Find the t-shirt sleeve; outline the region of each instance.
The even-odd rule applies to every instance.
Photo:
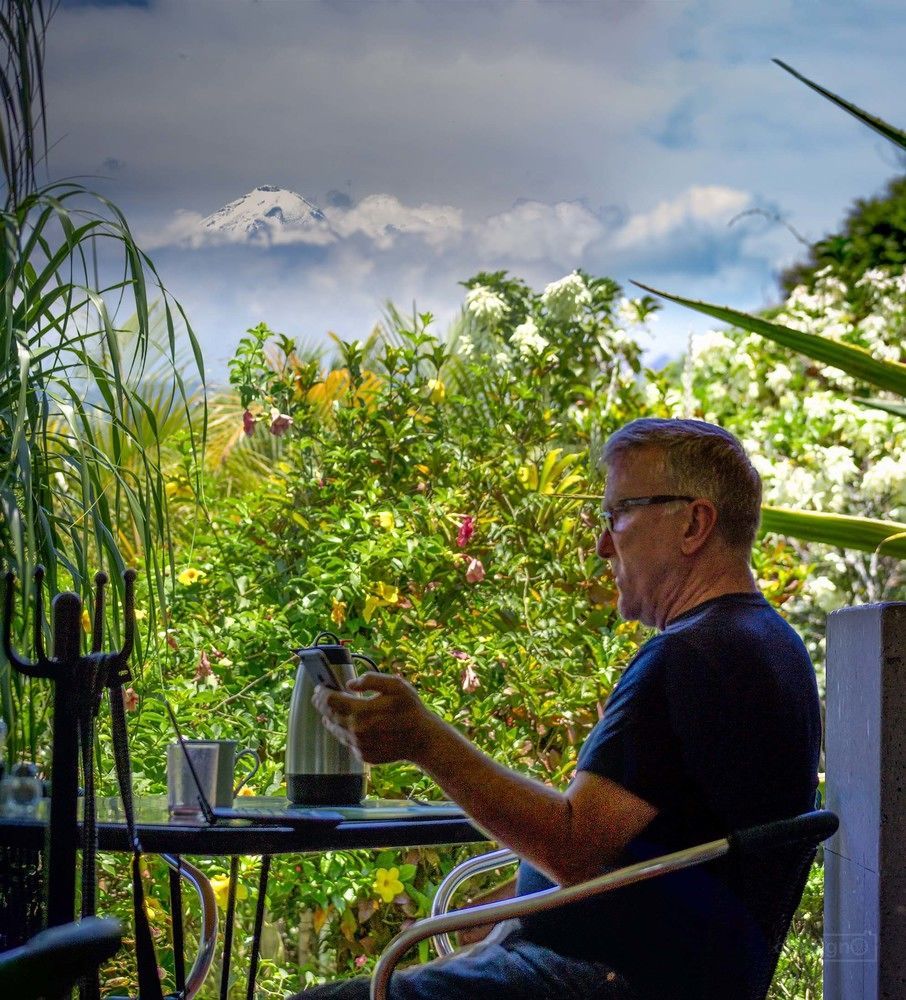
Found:
[[[611,780],[658,808],[668,806],[677,759],[675,741],[670,726],[665,695],[665,672],[668,649],[660,637],[655,637],[643,649],[627,669],[608,701],[602,718],[587,739],[579,755],[577,770],[591,772]]]

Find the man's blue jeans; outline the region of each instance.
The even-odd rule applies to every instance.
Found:
[[[391,980],[390,1000],[634,1000],[634,995],[623,978],[604,964],[567,957],[523,938],[518,922],[512,921],[497,927],[485,940],[451,956],[395,972]],[[369,1000],[369,978],[360,978],[325,984],[303,992],[290,1000]]]

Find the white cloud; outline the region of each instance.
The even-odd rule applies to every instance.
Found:
[[[463,214],[461,210],[448,205],[423,204],[416,206],[407,206],[390,194],[375,194],[367,197],[350,209],[333,208],[324,212],[335,231],[342,236],[361,234],[369,238],[379,250],[389,249],[400,234],[422,237],[429,246],[438,249],[456,242],[463,234]]]
[[[613,246],[618,249],[651,245],[667,236],[688,228],[726,226],[734,216],[751,205],[751,196],[746,192],[728,187],[714,185],[710,186],[692,186],[674,198],[662,201],[649,211],[631,216],[615,235]]]
[[[523,201],[507,211],[491,216],[474,228],[474,244],[482,255],[496,259],[505,258],[521,261],[535,261],[546,260],[566,267],[574,266],[588,247],[603,235],[604,228],[599,218],[579,202],[560,202],[549,204],[537,201]]]

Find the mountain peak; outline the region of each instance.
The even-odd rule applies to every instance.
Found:
[[[324,230],[326,234],[329,230],[325,216],[319,208],[297,193],[271,185],[260,185],[241,197],[224,206],[201,221],[200,228],[203,233],[230,241],[263,243],[282,242],[288,230]]]

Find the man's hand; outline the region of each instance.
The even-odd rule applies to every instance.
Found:
[[[347,684],[347,690],[355,693],[336,692],[321,686],[316,688],[312,701],[322,716],[325,727],[342,742],[357,751],[365,761],[375,764],[407,759],[419,764],[430,744],[431,734],[440,723],[439,719],[426,709],[412,685],[398,676],[369,672]],[[356,692],[376,692],[371,697],[359,697]]]

